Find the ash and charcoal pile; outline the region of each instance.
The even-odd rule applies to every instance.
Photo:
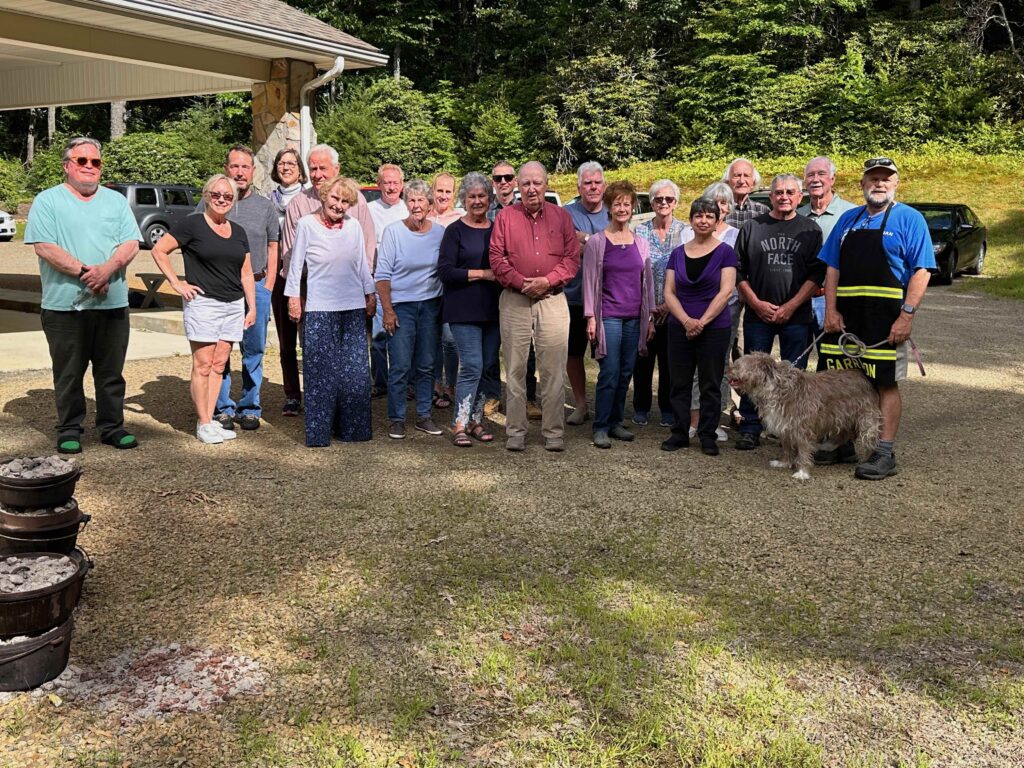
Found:
[[[40,557],[37,555],[30,557],[9,556],[0,560],[0,593],[20,593],[44,588],[58,584],[68,579],[76,573],[78,567],[72,559],[66,556]]]
[[[63,460],[58,456],[47,456],[44,457],[17,458],[0,465],[0,477],[22,479],[41,479],[53,477],[59,477],[67,474],[75,469],[74,460]]]
[[[267,677],[256,660],[220,651],[172,644],[153,648],[143,653],[124,653],[94,668],[85,669],[72,664],[60,675],[28,694],[35,698],[55,694],[69,703],[95,706],[98,710],[119,714],[122,726],[148,719],[166,717],[179,713],[204,712],[240,695],[256,695],[263,692]],[[0,694],[0,703],[11,697],[16,694]]]
[[[56,516],[72,510],[76,505],[75,500],[69,500],[63,504],[53,507],[32,507],[24,508],[0,504],[0,510],[11,514],[15,514],[30,517],[43,517]]]

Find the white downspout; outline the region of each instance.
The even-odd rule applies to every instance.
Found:
[[[312,92],[323,85],[333,80],[343,72],[345,65],[345,60],[343,56],[338,56],[330,69],[302,86],[300,90],[300,153],[304,163],[308,161],[308,153],[312,145],[312,136],[313,130],[310,104]]]

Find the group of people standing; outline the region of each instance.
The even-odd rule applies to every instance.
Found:
[[[858,365],[877,383],[885,423],[879,452],[857,470],[858,476],[876,480],[896,472],[893,443],[899,419],[898,381],[906,373],[903,346],[935,261],[926,226],[914,209],[893,202],[899,173],[888,157],[868,160],[861,184],[867,205],[857,207],[834,194],[835,167],[826,157],[813,158],[802,175],[779,174],[770,181],[770,207],[750,199],[762,180],[751,162],[739,157],[677,220],[680,190],[669,178],[653,182],[648,191],[655,217],[632,229],[638,194],[629,181],[606,183],[601,165],[588,161],[577,170],[579,197],[563,209],[546,199],[548,173],[540,162],[495,165],[489,177],[479,173],[406,181],[398,165],[378,169],[379,198],[368,203],[355,181],[342,175],[334,148],[313,146],[305,164],[293,148],[278,152],[271,175],[277,187],[265,198],[252,187],[256,161],[250,148],[236,144],[227,155],[224,172],[208,179],[198,211],[173,227],[153,248],[154,261],[183,300],[185,329],[193,351],[191,390],[200,442],[217,444],[260,426],[264,350],[271,313],[277,328],[287,417],[304,411],[307,446],[371,439],[371,398],[386,395],[389,438],[406,437],[408,402],[415,403],[414,428],[431,436],[445,433],[433,420],[434,408],[451,406],[451,440],[461,448],[495,440],[487,421],[501,404],[500,353],[504,356],[506,449],[524,451],[530,418],[539,417],[545,450],[564,451],[564,428],[590,420],[584,362],[589,347],[599,363],[592,426],[594,446],[635,439],[625,424],[625,404],[632,381],[634,425],[650,423],[654,367],[658,367],[659,424],[672,430],[661,449],[676,451],[697,437],[704,454],[716,455],[727,436],[720,424],[724,403],[732,399],[724,371],[742,323],[744,352],[770,351],[777,336],[782,357],[803,368],[809,343],[818,333],[857,328],[866,343],[880,343],[873,364],[851,363],[826,336],[819,352],[819,367]],[[123,364],[127,330],[125,268],[138,251],[139,232],[123,197],[98,185],[102,163],[98,142],[82,138],[69,141],[63,157],[67,182],[38,196],[25,235],[42,260],[44,325],[53,355],[58,412],[58,451],[80,452],[84,402],[80,377],[91,360],[97,384],[97,419],[103,441],[124,449],[138,444],[123,426]],[[762,428],[755,406],[741,396],[738,450],[758,448]],[[230,349],[237,341],[242,352],[241,398],[231,399]],[[819,458],[825,463],[848,459],[847,447],[824,443]],[[71,294],[81,289],[94,299],[87,313],[72,305]],[[175,275],[169,254],[181,249],[186,275]],[[104,226],[72,231],[74,221],[92,216]],[[575,408],[565,418],[565,382],[571,385]],[[297,343],[301,336],[304,375],[299,377]],[[811,202],[799,208],[805,183]]]

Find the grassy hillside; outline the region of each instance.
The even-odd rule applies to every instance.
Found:
[[[989,229],[986,279],[969,281],[969,286],[1003,296],[1024,300],[1024,156],[980,156],[946,153],[922,155],[893,156],[901,170],[901,181],[897,196],[902,201],[962,202],[970,205]],[[697,197],[706,185],[719,178],[728,160],[719,161],[665,162],[640,164],[608,172],[608,179],[628,179],[643,189],[658,178],[669,178],[681,186],[683,201]],[[838,167],[837,188],[843,197],[856,201],[862,200],[858,186],[863,158],[833,158]],[[755,160],[766,186],[775,173],[792,172],[802,176],[803,165],[808,158],[772,158]],[[553,178],[551,184],[566,200],[575,195],[575,175],[560,175]]]

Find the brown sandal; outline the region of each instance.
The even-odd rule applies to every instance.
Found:
[[[484,443],[488,443],[494,441],[494,435],[486,430],[482,424],[470,424],[468,428],[468,433],[472,438]]]
[[[459,429],[454,432],[453,442],[456,447],[472,447],[472,441],[467,433],[465,429]]]

